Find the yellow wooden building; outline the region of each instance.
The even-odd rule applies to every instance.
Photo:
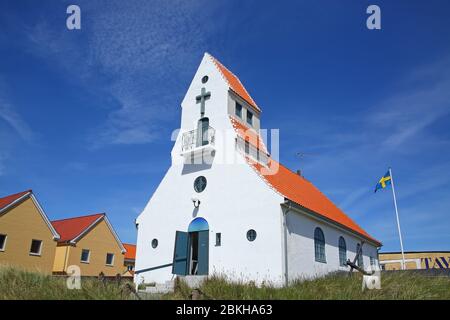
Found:
[[[404,253],[405,257],[405,266],[407,270],[418,269],[450,269],[450,251],[411,251]],[[401,270],[402,256],[401,252],[388,252],[384,253],[379,253],[379,261],[380,265],[383,270]]]
[[[82,276],[98,276],[101,272],[106,276],[112,276],[121,275],[125,272],[124,267],[124,257],[126,250],[104,213],[52,221],[52,225],[60,235],[57,247],[52,271],[56,274],[66,274],[69,266],[74,265],[79,267]]]
[[[130,259],[125,262],[125,256],[126,250],[105,214],[103,213],[58,220],[50,221],[31,190],[18,193],[0,198],[0,264],[31,271],[35,271],[50,274],[67,274],[68,267],[72,265],[80,268],[81,276],[97,276],[102,272],[105,276],[128,275]],[[134,247],[132,252],[130,252],[128,258],[134,255]]]
[[[29,190],[0,198],[0,264],[12,266],[31,271],[36,271],[44,273],[52,273],[57,242],[61,237],[54,228],[31,190]]]
[[[124,277],[132,277],[134,276],[136,251],[136,246],[135,244],[123,243],[124,247],[125,247],[126,251],[124,259],[124,265],[125,271],[123,274]]]

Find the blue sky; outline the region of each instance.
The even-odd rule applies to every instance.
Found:
[[[181,101],[205,51],[210,52],[239,76],[262,110],[262,128],[280,128],[280,160],[293,170],[298,169],[355,220],[384,244],[383,251],[399,250],[391,192],[387,190],[374,194],[374,186],[390,165],[393,169],[406,250],[450,250],[450,29],[448,16],[450,5],[449,1],[355,1],[216,1],[9,1],[0,2],[0,196],[32,188],[51,219],[106,211],[123,241],[135,242],[134,220],[143,208],[170,164],[171,132],[179,126]],[[82,14],[82,29],[74,32],[65,29],[66,9],[69,4],[79,4]],[[365,27],[366,9],[369,4],[379,4],[382,15],[382,30],[370,31]]]

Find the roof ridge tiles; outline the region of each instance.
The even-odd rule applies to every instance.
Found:
[[[69,220],[77,219],[81,218],[90,217],[98,215],[100,216],[100,215],[104,216],[107,214],[105,213],[94,213],[96,214],[91,214],[79,216],[72,217],[66,218],[61,219],[51,220],[51,222],[57,222]]]
[[[254,108],[261,113],[261,110],[256,103],[238,77],[218,60],[213,56],[209,52],[204,53],[209,57],[216,67],[228,85],[231,90],[243,99]],[[232,78],[228,77],[225,73],[229,73]],[[233,81],[237,81],[236,86],[233,84]]]
[[[268,168],[269,172],[274,169],[272,163],[280,166],[274,174],[264,174],[262,170],[264,166],[256,161],[244,155],[246,161],[266,184],[279,195],[309,210],[310,210],[323,217],[331,220],[364,237],[381,245],[379,241],[372,237],[358,224],[351,218],[329,198],[316,186],[310,181],[304,177],[299,175],[295,172],[280,162],[273,159],[269,158]],[[297,188],[303,189],[300,196],[298,189],[296,193],[292,188],[287,190],[284,185],[289,183],[284,179],[293,179],[291,183],[298,184]],[[230,116],[230,120],[233,127],[238,135],[237,120]],[[285,173],[280,172],[280,167]],[[259,134],[256,133],[259,138]]]

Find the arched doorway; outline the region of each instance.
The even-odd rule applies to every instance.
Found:
[[[209,226],[207,221],[203,217],[198,217],[191,221],[188,227],[188,232],[178,231],[176,233],[175,245],[172,272],[173,274],[182,275],[207,275],[209,267]]]
[[[208,274],[209,238],[209,227],[208,223],[204,218],[198,217],[193,220],[189,225],[188,229],[189,237],[189,253],[188,274],[193,275],[204,275]]]

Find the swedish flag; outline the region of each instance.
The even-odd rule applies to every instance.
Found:
[[[379,189],[383,189],[387,187],[387,186],[391,184],[391,178],[390,171],[389,171],[380,179],[375,188],[375,192]]]

